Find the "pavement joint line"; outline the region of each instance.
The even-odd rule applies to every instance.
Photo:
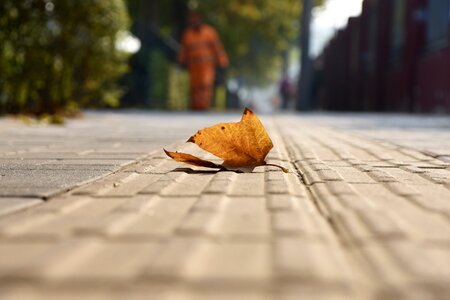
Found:
[[[25,206],[19,209],[10,211],[0,215],[0,218],[13,214],[19,213],[24,210],[31,209],[35,206],[43,204],[47,201],[51,201],[52,198],[56,198],[64,195],[79,187],[98,181],[113,174],[120,172],[124,169],[133,165],[137,165],[146,158],[151,157],[153,154],[158,152],[160,150],[154,150],[145,155],[145,158],[140,158],[120,167],[116,170],[110,172],[98,177],[94,177],[84,181],[76,183],[76,184],[70,187],[64,188],[59,191],[46,196],[34,196],[26,194],[22,195],[6,196],[0,196],[0,200],[3,198],[19,198],[40,199],[44,202],[34,204],[29,206]]]
[[[406,149],[412,151],[417,151],[421,153],[429,156],[428,154],[424,153],[423,153],[419,150],[411,148],[400,146],[402,145],[393,144],[389,142],[385,143],[391,144],[397,148],[395,149]],[[372,174],[370,170],[368,170],[364,172],[366,172],[378,183],[391,182],[391,180],[381,180]],[[316,140],[317,142],[331,151],[337,155],[338,155],[338,153],[335,149],[330,147],[326,144],[317,139]],[[424,169],[446,169],[446,167],[444,166],[424,167],[420,167],[419,165],[419,168]],[[367,140],[368,139],[376,142],[381,140],[373,139],[371,139],[366,136],[355,134],[358,138]],[[408,166],[412,164],[403,164],[401,165],[397,165],[389,167],[385,167],[385,166],[382,168],[391,168],[396,169],[400,166]],[[434,180],[429,177],[425,176],[421,176],[423,177],[427,180],[433,183],[437,183]],[[365,148],[353,143],[352,145],[357,148],[362,149],[360,150],[366,151]],[[413,156],[407,153],[403,154],[409,157],[414,158]],[[395,159],[385,159],[384,161],[395,161]],[[411,173],[413,173],[408,170],[406,170],[407,172]],[[346,140],[342,139],[340,140],[344,141]],[[379,159],[382,161],[384,160],[383,159]],[[350,133],[353,134],[355,133]],[[373,167],[376,168],[378,167]],[[392,181],[393,182],[396,180]]]
[[[144,159],[137,159],[129,163],[120,167],[116,170],[99,177],[95,177],[82,182],[80,182],[75,185],[64,190],[42,198],[44,199],[42,200],[49,201],[53,198],[64,195],[65,194],[77,188],[100,180],[113,174],[119,173],[120,172],[124,169],[133,165],[136,165]],[[159,150],[154,150],[147,154],[145,157],[151,157],[153,153],[155,153]]]
[[[422,150],[415,148],[409,147],[402,145],[396,144],[390,141],[386,141],[361,134],[355,134],[357,135],[361,138],[363,139],[367,139],[371,140],[375,142],[382,142],[390,144],[397,147],[395,148],[400,150],[402,149],[414,151],[418,152],[422,154],[431,158],[439,159],[440,155],[441,157],[442,155],[435,154],[431,152],[426,150]],[[413,158],[413,156],[409,154],[405,153],[404,154],[406,155],[412,158]],[[445,162],[444,160],[441,161]]]
[[[357,256],[361,255],[363,256],[367,255],[365,253],[360,251],[360,246],[359,248],[357,244],[359,239],[354,239],[350,240],[341,236],[343,232],[341,226],[339,226],[335,223],[335,219],[332,217],[332,213],[327,212],[328,209],[325,204],[319,203],[319,201],[311,189],[315,182],[311,184],[306,184],[307,181],[300,165],[294,164],[295,169],[297,174],[305,185],[310,196],[309,198],[312,199],[320,214],[327,222],[330,226],[334,233],[340,245],[345,248],[351,246],[356,249],[359,254]],[[377,280],[377,275],[375,270],[370,265],[366,265],[363,269],[365,276],[373,280]],[[350,254],[348,257],[352,263],[360,264],[361,268],[361,261],[358,261],[356,254]],[[285,139],[285,145],[288,149],[288,154],[292,156],[292,151],[289,151],[290,145]],[[385,184],[381,181],[375,184]],[[370,260],[365,260],[366,264]],[[391,257],[395,254],[391,253]]]

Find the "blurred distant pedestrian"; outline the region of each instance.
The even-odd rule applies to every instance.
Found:
[[[282,101],[281,106],[282,109],[287,109],[288,107],[288,103],[290,102],[292,90],[290,78],[289,78],[288,74],[284,74],[279,84],[279,92]]]
[[[216,67],[223,69],[228,66],[228,58],[218,37],[216,30],[212,27],[203,23],[201,15],[195,11],[190,11],[188,18],[189,25],[183,34],[180,51],[178,55],[178,59],[180,63],[187,66],[190,78],[191,108],[195,110],[205,110],[209,108],[213,94]]]

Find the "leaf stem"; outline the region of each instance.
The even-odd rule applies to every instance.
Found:
[[[275,164],[266,163],[265,165],[268,166],[279,167],[277,168],[283,169],[281,170],[285,173],[289,173],[289,169],[283,167]]]

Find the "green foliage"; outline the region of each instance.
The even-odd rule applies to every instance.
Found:
[[[286,50],[294,44],[298,35],[301,10],[301,4],[299,0],[285,0],[281,1],[265,0],[205,0],[200,2],[199,9],[203,11],[209,23],[213,24],[217,29],[228,53],[231,58],[231,65],[233,73],[250,78],[257,82],[273,79],[274,70],[278,71],[281,63],[280,56],[281,51]]]
[[[281,53],[297,45],[300,27],[300,18],[302,10],[301,0],[285,0],[281,1],[265,0],[204,0],[199,2],[199,8],[207,18],[208,22],[216,26],[231,59],[231,70],[233,74],[246,78],[248,82],[255,84],[262,83],[275,79],[281,68]],[[324,0],[316,0],[316,5],[320,5]]]
[[[187,71],[180,68],[173,64],[171,64],[169,68],[168,80],[167,103],[167,108],[171,110],[185,110],[188,108],[189,98],[189,79]]]
[[[167,98],[168,76],[169,74],[169,63],[166,57],[157,49],[151,49],[149,57],[150,65],[149,63],[150,78],[156,78],[159,80],[153,80],[151,86],[150,97],[153,101],[152,104],[152,108],[156,108],[160,109],[165,108],[165,102],[164,102]]]
[[[121,93],[116,81],[127,70],[126,55],[116,50],[116,41],[120,33],[127,28],[128,22],[127,10],[123,0],[85,0],[81,1],[69,0],[60,1],[44,0],[3,0],[0,9],[0,86],[0,112],[27,112],[35,114],[54,113],[81,107],[107,105],[116,107]]]
[[[243,77],[258,82],[263,82],[274,78],[274,70],[278,71],[281,63],[280,52],[295,44],[298,34],[301,9],[301,0],[285,0],[281,1],[265,0],[204,0],[198,1],[198,8],[202,13],[206,22],[214,26],[218,30],[219,35],[230,58],[230,75]],[[180,0],[158,0],[153,2],[159,13],[154,22],[158,24],[161,33],[167,36],[173,36],[180,39],[181,29],[185,27],[184,15],[174,11],[177,3],[184,2]],[[145,2],[145,0],[132,0],[136,2]],[[184,0],[185,5],[192,1]]]
[[[187,4],[194,2],[198,3],[197,9],[201,11],[206,21],[217,29],[220,37],[229,56],[231,64],[229,75],[245,78],[247,82],[255,84],[262,83],[275,79],[280,71],[282,62],[281,53],[293,47],[297,46],[300,29],[300,21],[302,10],[302,0],[285,0],[279,1],[269,0],[155,0],[152,3],[158,3],[158,14],[156,22],[164,35],[170,35],[179,38],[180,29],[185,26],[182,13],[173,11],[177,4],[179,9],[181,3]],[[315,0],[315,5],[321,5],[325,0]]]

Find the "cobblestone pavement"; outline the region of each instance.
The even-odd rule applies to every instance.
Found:
[[[364,121],[354,116],[284,116],[264,117],[263,121],[275,145],[268,157],[269,162],[287,166],[292,171],[286,174],[273,167],[259,167],[252,173],[217,172],[188,166],[169,160],[159,148],[177,142],[179,149],[202,155],[195,145],[181,143],[197,128],[220,121],[239,120],[239,115],[220,115],[94,114],[61,128],[16,128],[10,120],[1,122],[2,147],[3,175],[8,168],[31,171],[35,163],[48,159],[58,166],[65,165],[65,157],[57,158],[59,154],[69,152],[75,157],[95,155],[82,165],[102,167],[97,161],[124,158],[119,164],[104,164],[112,167],[90,177],[78,177],[66,185],[77,185],[68,191],[51,194],[46,202],[0,217],[0,299],[315,299],[448,299],[450,292],[450,163],[426,151],[422,142],[417,146],[399,143],[396,129],[381,128],[373,124],[366,131],[357,124]],[[428,131],[428,138],[447,134],[440,125]],[[422,132],[406,129],[403,138],[412,142],[412,136]],[[22,156],[30,170],[12,163]],[[445,154],[448,149],[444,142],[433,153]],[[57,167],[49,169],[49,177],[61,177]],[[30,176],[29,185],[49,180]],[[69,164],[67,174],[77,169],[80,164]],[[28,157],[28,153],[39,153],[46,158]],[[385,131],[382,137],[374,135],[375,129]],[[10,184],[2,183],[2,191],[10,188]],[[17,192],[23,187],[17,183]]]
[[[43,199],[68,190],[75,186],[91,181],[109,174],[148,155],[152,152],[187,136],[197,128],[209,124],[207,120],[194,116],[182,115],[182,120],[172,123],[166,115],[153,114],[149,115],[135,112],[126,114],[100,113],[87,113],[83,119],[69,121],[66,126],[46,126],[40,125],[26,126],[15,120],[6,118],[0,119],[0,215],[38,203]],[[183,120],[188,122],[180,124]]]
[[[305,115],[305,119],[311,119],[316,124],[322,124],[349,131],[368,137],[383,141],[387,141],[394,144],[419,151],[433,157],[450,162],[450,117],[445,115],[441,116],[423,115],[387,114],[382,115],[372,114],[348,114],[327,114]]]

